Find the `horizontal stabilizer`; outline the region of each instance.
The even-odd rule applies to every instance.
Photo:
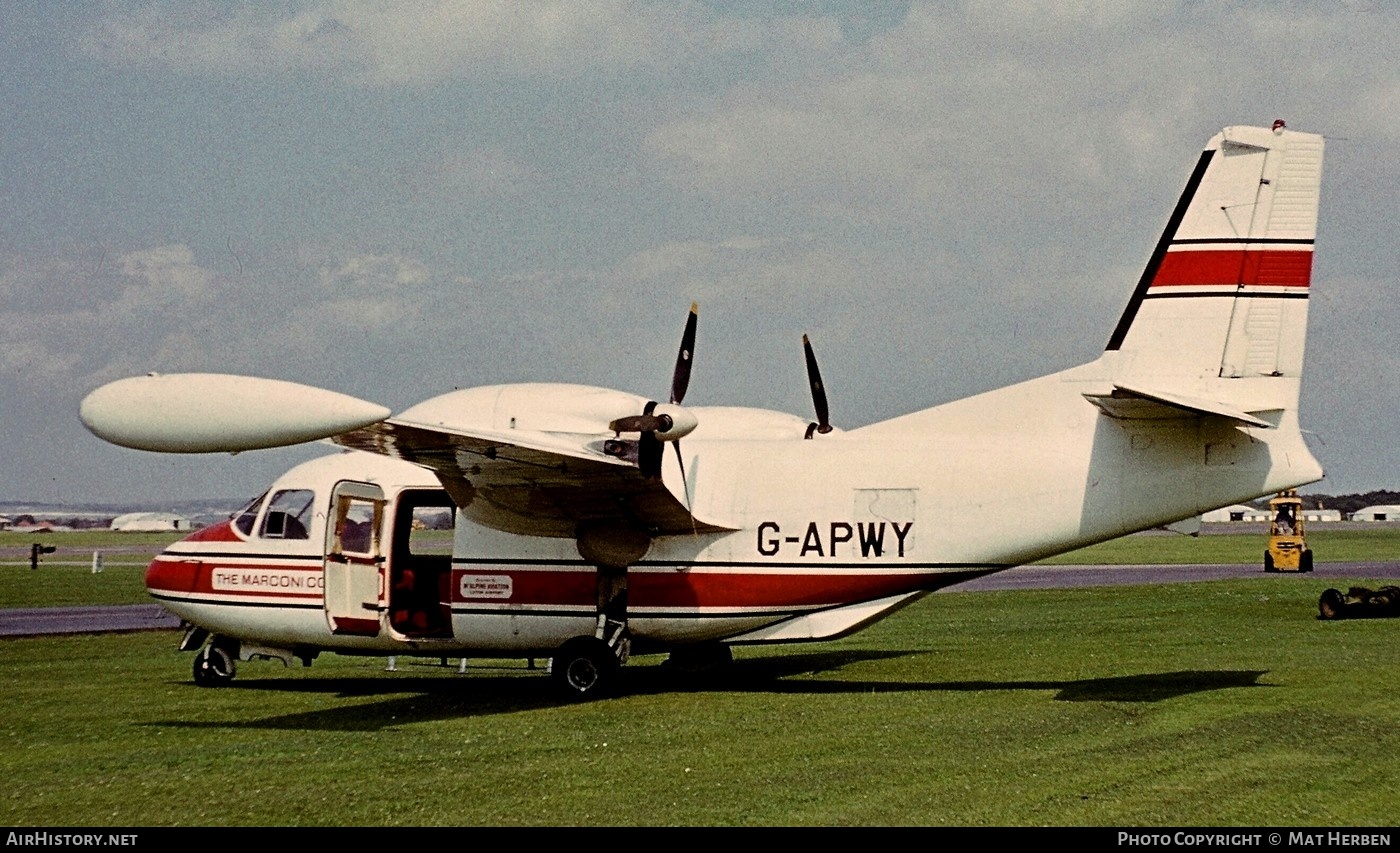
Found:
[[[1250,414],[1218,402],[1190,397],[1174,393],[1136,389],[1115,384],[1111,394],[1083,394],[1086,398],[1110,417],[1131,420],[1147,420],[1176,419],[1205,416],[1220,417],[1246,425],[1267,428],[1272,427],[1270,423]]]

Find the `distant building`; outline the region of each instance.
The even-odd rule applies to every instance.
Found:
[[[118,516],[111,521],[110,529],[115,531],[138,532],[155,532],[193,530],[190,520],[175,514],[151,512],[137,512]]]
[[[11,528],[13,523],[9,517],[5,516],[0,516],[0,530],[7,530]]]
[[[1320,508],[1310,509],[1305,507],[1302,511],[1303,517],[1305,521],[1314,522],[1340,522],[1342,518],[1340,510],[1334,509],[1324,509]]]
[[[1367,507],[1351,514],[1351,521],[1400,521],[1400,505],[1378,505]]]
[[[1269,520],[1269,513],[1267,509],[1259,509],[1245,505],[1231,505],[1207,512],[1201,515],[1201,521],[1209,523],[1232,522],[1260,522]]]

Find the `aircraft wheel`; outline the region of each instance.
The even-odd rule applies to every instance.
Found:
[[[234,678],[236,671],[235,660],[228,650],[210,643],[195,658],[193,665],[193,677],[196,684],[203,687],[215,687],[227,685]]]
[[[603,642],[592,637],[579,637],[565,643],[550,661],[550,674],[559,688],[572,698],[589,699],[603,695],[613,690],[620,674],[620,667],[613,653]]]

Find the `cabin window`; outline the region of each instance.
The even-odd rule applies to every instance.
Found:
[[[313,513],[314,493],[310,490],[296,489],[294,490],[281,490],[274,493],[269,503],[260,534],[263,538],[294,540],[306,540]]]
[[[267,496],[267,492],[263,492],[239,510],[232,515],[232,523],[236,530],[246,536],[251,536],[259,510]]]
[[[337,529],[338,551],[342,553],[372,554],[377,552],[378,543],[379,503],[368,499],[350,496],[341,496],[340,501],[339,523]]]

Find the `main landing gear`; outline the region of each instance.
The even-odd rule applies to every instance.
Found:
[[[568,641],[561,647],[550,661],[550,674],[556,685],[569,697],[579,699],[593,699],[612,692],[620,679],[622,665],[613,650],[599,638],[581,636]]]
[[[621,671],[630,654],[631,639],[628,625],[626,572],[624,568],[620,571],[600,570],[598,580],[598,608],[596,628],[593,636],[578,636],[564,643],[550,661],[550,675],[566,696],[578,699],[591,699],[614,692],[622,675]]]

